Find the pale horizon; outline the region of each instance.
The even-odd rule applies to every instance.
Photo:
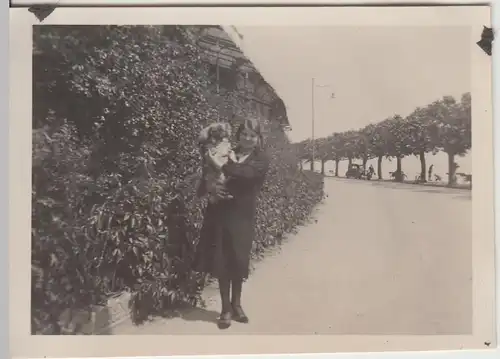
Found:
[[[330,86],[315,88],[315,138],[325,137],[332,133],[361,128],[370,123],[377,123],[394,114],[407,116],[418,106],[424,106],[448,94],[458,99],[462,94],[470,91],[470,29],[466,27],[324,27],[303,26],[287,27],[243,27],[236,27],[244,38],[238,42],[245,54],[273,87],[284,101],[292,130],[288,134],[291,142],[299,142],[312,136],[311,116],[311,85],[313,76],[317,84]],[[331,99],[332,92],[336,98]]]
[[[237,26],[238,32],[243,35],[243,40],[234,38],[245,54],[273,87],[284,101],[292,130],[287,133],[290,140],[295,143],[312,137],[311,111],[311,88],[313,76],[318,86],[329,85],[315,88],[315,138],[325,137],[335,132],[341,132],[352,129],[357,130],[371,123],[377,123],[395,114],[407,117],[417,106],[425,106],[449,94],[459,100],[462,94],[471,91],[471,65],[470,42],[471,35],[469,27],[391,27],[375,26],[357,27],[293,26],[255,27]],[[447,154],[441,153],[434,155],[428,154],[428,165],[434,164],[436,171],[443,175],[447,170]],[[411,176],[420,172],[420,161],[412,155],[403,159],[403,170]],[[472,157],[470,152],[464,157],[456,157],[461,171],[470,173],[472,169]],[[384,172],[394,169],[395,163],[384,160]],[[336,98],[331,99],[332,92]]]

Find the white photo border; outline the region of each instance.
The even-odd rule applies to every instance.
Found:
[[[58,8],[42,23],[47,24],[183,24],[264,25],[305,25],[370,26],[470,26],[473,33],[471,44],[471,67],[473,126],[473,170],[475,177],[473,192],[473,234],[474,334],[470,336],[293,336],[264,335],[231,336],[233,345],[228,347],[226,336],[31,336],[29,331],[30,269],[30,219],[31,107],[25,104],[31,101],[31,58],[32,44],[31,27],[39,22],[24,8],[10,9],[10,49],[9,178],[9,197],[10,340],[10,354],[14,357],[97,357],[226,354],[259,354],[399,351],[485,349],[485,341],[496,345],[494,269],[493,160],[493,125],[492,114],[491,57],[486,56],[475,44],[479,37],[483,25],[490,26],[490,9],[486,7],[462,7],[420,8],[354,8],[171,8]],[[475,358],[491,349],[470,354]],[[445,352],[424,354],[438,357]],[[466,352],[453,353],[457,358]],[[413,353],[404,355],[425,355]]]

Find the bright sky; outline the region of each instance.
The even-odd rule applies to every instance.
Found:
[[[322,137],[337,131],[360,128],[369,123],[378,122],[396,113],[406,117],[416,106],[423,106],[447,94],[459,98],[462,93],[470,91],[470,29],[466,27],[299,27],[236,27],[244,37],[241,48],[285,102],[292,130],[289,135],[293,142],[311,137],[311,80],[314,76],[318,85],[331,86],[315,88],[315,138]],[[331,92],[335,93],[335,99],[331,99]]]

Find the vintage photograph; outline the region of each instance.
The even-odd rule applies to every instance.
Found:
[[[469,29],[429,27],[390,28],[284,27],[160,26],[39,26],[33,28],[32,332],[38,334],[93,333],[126,334],[208,333],[223,329],[246,333],[335,334],[469,334],[472,330],[471,188],[472,184],[470,62]],[[129,317],[114,326],[112,312]],[[121,308],[107,307],[109,299]]]
[[[492,101],[475,74],[477,58],[489,61],[469,23],[444,25],[408,21],[405,26],[321,21],[316,25],[245,23],[234,16],[233,25],[207,25],[196,19],[158,22],[103,24],[57,18],[59,8],[42,23],[34,17],[29,28],[31,55],[31,158],[30,337],[38,343],[63,336],[146,338],[161,335],[207,336],[207,341],[227,335],[277,338],[281,335],[381,337],[388,345],[391,337],[437,338],[447,336],[473,338],[476,346],[493,342],[488,321],[494,322],[490,281],[493,242],[492,209],[485,201],[492,193],[491,119],[486,118]]]

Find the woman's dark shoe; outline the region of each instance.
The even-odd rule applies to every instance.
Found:
[[[219,329],[226,329],[230,327],[231,325],[232,317],[231,312],[222,312],[217,321],[217,325]]]
[[[242,305],[233,305],[233,315],[232,319],[240,323],[248,323],[249,321],[249,319],[243,310],[241,306]]]

